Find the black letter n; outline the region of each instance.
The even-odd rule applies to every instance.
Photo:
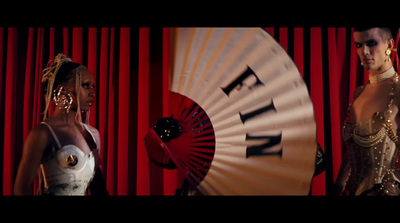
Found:
[[[268,149],[276,145],[281,143],[282,135],[282,133],[276,136],[251,136],[248,134],[246,134],[246,141],[249,140],[254,140],[259,139],[268,140],[268,142],[260,145],[247,147],[246,152],[246,158],[251,157],[249,156],[269,155],[278,155],[282,158],[282,147],[280,148],[278,152],[268,152]]]

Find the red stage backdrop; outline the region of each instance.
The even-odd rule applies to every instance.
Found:
[[[168,107],[169,37],[169,28],[137,27],[78,27],[58,28],[0,27],[0,145],[3,149],[0,154],[1,186],[2,195],[12,195],[14,179],[21,156],[23,144],[30,130],[42,120],[44,107],[44,100],[41,83],[41,72],[49,60],[61,52],[72,58],[72,60],[87,66],[94,75],[97,83],[96,101],[90,113],[89,124],[98,128],[101,136],[101,149],[102,171],[106,180],[107,187],[111,195],[174,195],[175,188],[180,187],[180,180],[176,170],[165,170],[149,161],[143,141],[148,129],[154,125],[166,112]],[[324,172],[314,177],[310,195],[328,195],[332,193],[332,185],[338,173],[343,147],[341,129],[348,105],[355,87],[364,83],[369,77],[360,64],[352,38],[352,27],[266,27],[265,29],[284,47],[296,64],[306,83],[313,103],[317,125],[317,134],[318,142],[324,150],[326,167]],[[391,55],[397,70],[398,63],[396,51]],[[396,48],[398,41],[398,33],[396,39]]]

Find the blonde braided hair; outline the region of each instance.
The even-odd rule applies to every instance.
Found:
[[[47,63],[47,67],[42,71],[42,83],[46,83],[47,81],[47,88],[45,98],[45,102],[46,104],[44,112],[44,116],[43,120],[47,119],[49,105],[52,97],[52,91],[55,80],[55,78],[62,64],[66,62],[72,62],[72,60],[64,55],[65,54],[59,53],[55,58],[51,60]]]
[[[52,100],[52,90],[54,86],[55,80],[59,70],[62,65],[69,62],[73,62],[71,58],[68,57],[62,53],[59,53],[55,58],[51,60],[47,63],[47,67],[42,71],[42,83],[47,83],[45,98],[45,107],[43,119],[44,120],[47,118],[50,101]],[[75,88],[77,100],[77,119],[84,129],[84,127],[82,124],[82,119],[80,111],[79,93],[81,84],[81,70],[82,64],[76,68],[75,77],[76,77],[75,84]]]

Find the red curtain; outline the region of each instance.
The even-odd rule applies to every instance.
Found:
[[[41,82],[41,73],[47,62],[61,52],[71,57],[73,61],[84,64],[93,74],[97,83],[96,101],[90,113],[89,124],[99,129],[101,140],[101,149],[102,171],[105,178],[107,187],[111,195],[173,195],[181,180],[175,170],[167,170],[149,162],[143,141],[148,129],[167,112],[168,104],[169,40],[169,28],[127,27],[69,27],[65,28],[41,27],[30,28],[10,27],[4,28],[0,27],[0,140],[3,150],[0,156],[1,190],[3,195],[11,195],[15,176],[22,152],[23,144],[30,130],[42,120],[44,105]],[[332,185],[338,173],[343,145],[341,138],[341,127],[355,87],[365,82],[368,75],[360,65],[352,39],[352,28],[348,27],[266,27],[265,29],[281,44],[293,59],[306,83],[313,103],[317,125],[317,138],[325,154],[325,171],[313,178],[311,195],[329,195],[332,190]],[[397,67],[397,57],[394,52],[392,59]]]

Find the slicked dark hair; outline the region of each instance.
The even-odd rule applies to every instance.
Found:
[[[67,62],[61,65],[55,78],[53,87],[52,91],[60,84],[66,83],[70,78],[74,77],[74,75],[71,71],[76,68],[80,66],[80,64],[79,63],[71,62]]]
[[[354,32],[363,32],[373,28],[379,28],[382,32],[383,30],[383,32],[385,36],[381,36],[386,38],[389,39],[394,38],[392,37],[396,35],[396,30],[391,27],[354,27]]]

